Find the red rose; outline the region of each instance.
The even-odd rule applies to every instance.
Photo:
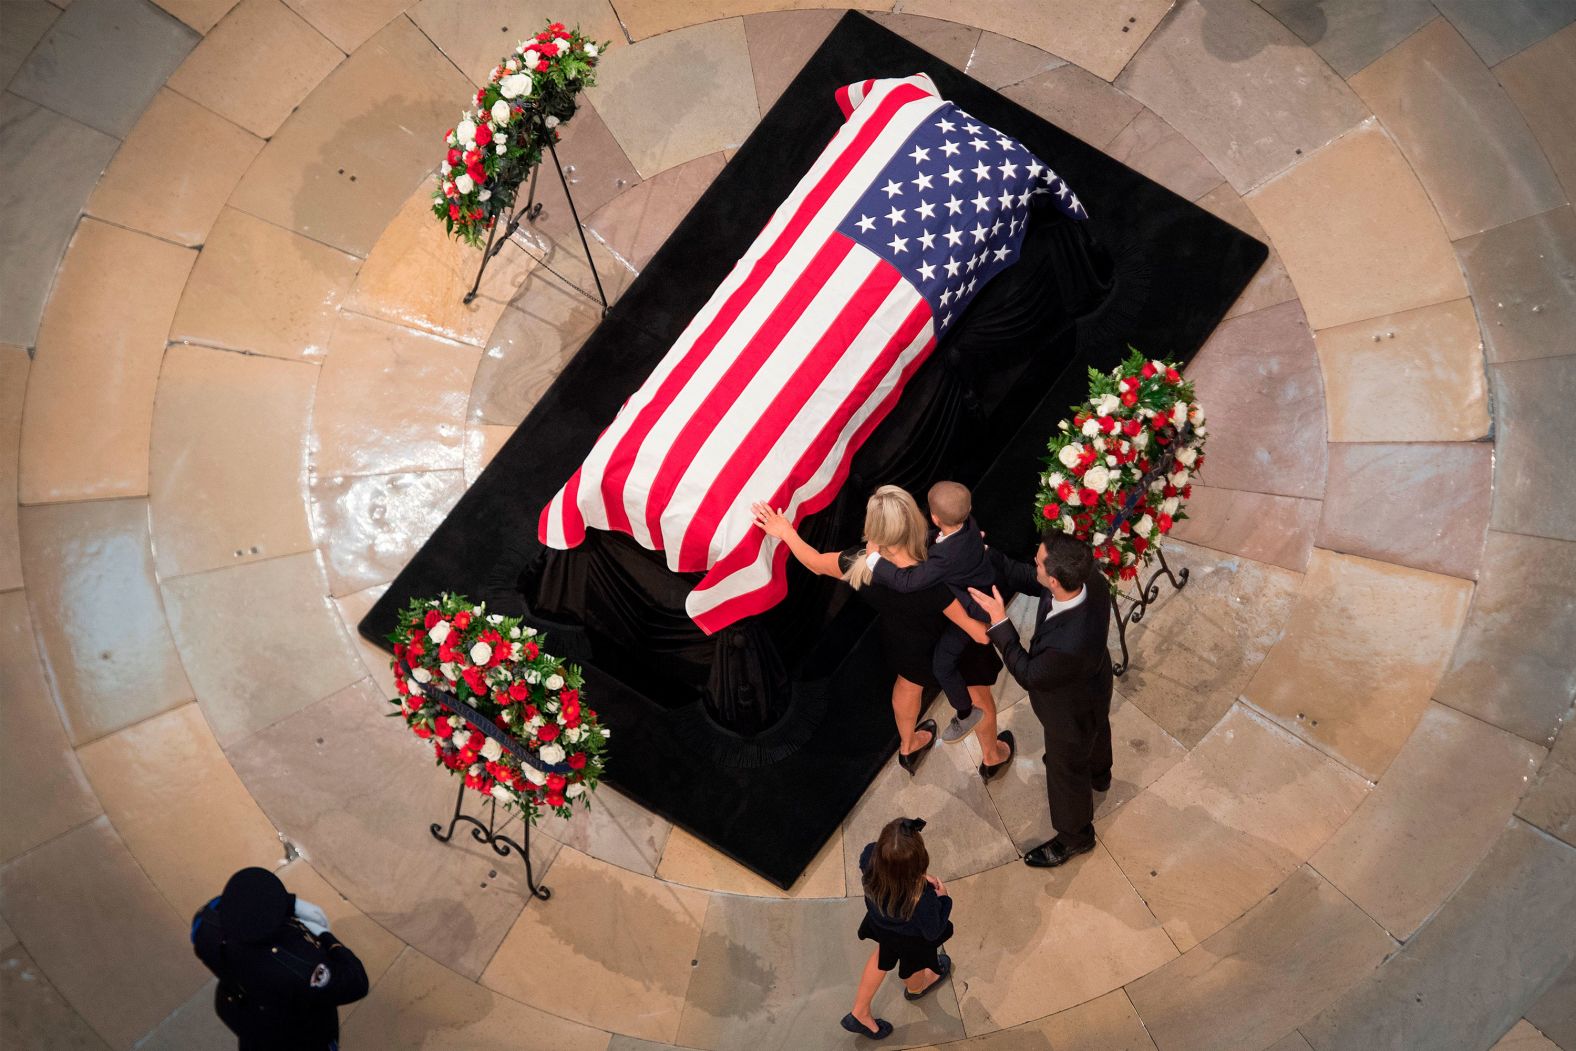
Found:
[[[546,802],[549,807],[558,808],[565,806],[565,801],[564,796],[550,793],[546,797]]]
[[[560,22],[553,22],[547,27],[547,31],[551,33],[561,33],[565,32],[565,25]]]
[[[485,146],[491,143],[492,139],[492,135],[490,128],[487,124],[478,124],[475,136],[475,140],[478,146]]]
[[[447,153],[446,158],[446,163],[451,166],[458,164],[461,158],[461,151],[457,148],[450,148]]]
[[[550,41],[544,43],[536,49],[538,53],[546,58],[555,57],[558,53],[558,48],[556,44]]]
[[[457,204],[451,202],[449,206],[449,216],[451,220],[458,220],[460,217],[460,210]]]
[[[1140,371],[1142,377],[1146,379],[1154,377],[1158,373],[1151,362],[1146,362],[1142,367]]]
[[[567,785],[566,779],[563,775],[556,773],[548,773],[546,776],[546,785],[549,792],[554,793],[561,793]]]
[[[1130,580],[1136,578],[1138,570],[1136,565],[1131,565],[1122,568],[1119,573],[1120,580]]]
[[[482,106],[485,98],[485,89],[478,89],[475,98],[475,102],[477,106]]]
[[[430,609],[426,614],[424,624],[429,631],[433,628],[443,619],[441,612],[435,609]]]
[[[542,743],[549,743],[557,738],[559,734],[559,728],[557,724],[553,722],[548,722],[538,732],[537,736]]]
[[[587,756],[580,751],[569,756],[567,761],[569,766],[575,770],[581,770],[586,766]]]
[[[1137,392],[1132,390],[1127,390],[1119,397],[1124,406],[1131,407],[1137,404],[1138,398]]]
[[[426,739],[433,737],[433,731],[427,727],[420,724],[416,724],[411,727],[413,731],[419,738]]]
[[[1173,518],[1169,515],[1162,513],[1156,519],[1157,525],[1161,533],[1167,533],[1172,527],[1174,523]]]
[[[472,618],[472,613],[467,610],[463,610],[454,615],[453,622],[454,627],[462,631],[467,630],[470,625]]]
[[[510,658],[513,653],[513,644],[508,642],[501,642],[494,649],[493,659],[489,662],[489,666],[495,666]]]
[[[473,666],[466,669],[461,673],[468,687],[477,695],[484,697],[488,695],[488,689],[481,669]]]
[[[434,722],[434,731],[439,738],[444,739],[448,739],[452,737],[453,731],[453,727],[446,716],[440,716]]]
[[[1060,515],[1060,505],[1053,503],[1048,503],[1042,507],[1042,514],[1045,519],[1055,521]]]
[[[1086,506],[1093,506],[1098,502],[1099,496],[1093,489],[1085,487],[1078,490],[1078,495],[1082,504]]]
[[[1109,434],[1115,431],[1117,424],[1113,417],[1108,416],[1104,416],[1099,419],[1099,425],[1103,433]]]
[[[509,697],[515,701],[525,701],[529,696],[529,688],[523,683],[518,681],[511,684],[508,690]]]
[[[1074,490],[1073,486],[1067,482],[1058,483],[1057,490],[1058,498],[1064,503],[1068,501],[1073,494]]]
[[[1135,553],[1142,555],[1149,545],[1149,543],[1144,537],[1135,537],[1132,541]]]
[[[543,72],[548,71],[550,67],[549,62],[544,59],[544,60],[539,61],[536,67],[536,71]]]
[[[536,40],[541,41],[546,41],[552,39],[552,33],[545,31],[543,31],[536,34]]]
[[[1168,368],[1165,373],[1166,382],[1173,384],[1177,384],[1181,382],[1181,377],[1179,372],[1173,368]]]
[[[1182,499],[1190,499],[1192,490],[1191,482],[1183,487],[1181,493]]]
[[[1130,437],[1136,437],[1142,430],[1142,421],[1136,417],[1125,422],[1122,429],[1124,433]]]
[[[572,688],[566,687],[560,691],[559,696],[562,702],[566,705],[578,705],[579,701],[579,694],[577,690]]]
[[[522,644],[522,650],[525,660],[530,661],[536,660],[539,654],[539,647],[533,642],[526,642]]]

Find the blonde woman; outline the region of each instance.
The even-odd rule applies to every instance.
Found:
[[[841,552],[819,552],[803,540],[782,512],[760,503],[752,505],[758,527],[787,544],[795,559],[817,574],[842,578],[876,611],[888,664],[899,674],[891,694],[895,720],[900,737],[899,764],[912,775],[936,739],[936,723],[931,718],[916,726],[925,689],[938,687],[932,668],[932,653],[948,619],[963,628],[974,640],[960,665],[973,702],[985,714],[974,731],[982,750],[981,776],[988,782],[1004,769],[1016,750],[1011,731],[998,735],[996,713],[991,688],[1003,666],[985,636],[985,625],[970,618],[944,585],[905,595],[872,582],[864,545]],[[902,569],[925,561],[928,523],[911,495],[903,487],[881,486],[868,500],[864,537],[879,547],[883,557]]]

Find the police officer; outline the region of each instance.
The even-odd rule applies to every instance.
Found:
[[[207,903],[194,916],[191,937],[196,955],[219,980],[214,1004],[219,1018],[239,1037],[239,1051],[336,1051],[339,1044],[338,1006],[365,997],[370,986],[361,961],[328,930],[327,916],[317,906],[296,899],[272,872],[252,866],[233,874],[221,895]]]

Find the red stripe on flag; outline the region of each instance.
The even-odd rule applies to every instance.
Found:
[[[609,528],[632,534],[623,498],[629,475],[642,443],[670,403],[692,376],[816,215],[900,109],[909,102],[935,97],[912,85],[902,85],[887,94],[868,123],[864,125],[799,206],[766,253],[752,267],[747,279],[730,295],[724,305],[674,369],[664,379],[651,400],[639,412],[609,458],[599,488],[605,503]]]
[[[753,378],[781,346],[785,338],[855,246],[852,240],[834,231],[805,267],[767,317],[675,435],[652,478],[644,516],[655,546],[666,551],[660,519],[677,489],[687,467]],[[680,563],[680,571],[706,570],[704,561],[695,566]]]
[[[864,326],[902,278],[899,270],[890,264],[881,263],[872,270],[835,317],[800,366],[762,412],[711,483],[683,536],[679,566],[684,571],[705,570],[712,537],[722,517],[761,463],[849,349]],[[839,431],[848,417],[835,417],[823,423],[823,430]]]

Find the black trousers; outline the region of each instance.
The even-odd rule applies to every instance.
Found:
[[[949,622],[934,650],[932,667],[936,680],[959,717],[966,715],[972,709],[972,703],[961,667],[963,657],[971,642],[967,634],[955,624]]]
[[[1044,728],[1046,741],[1045,757],[1049,808],[1057,837],[1069,848],[1081,847],[1093,841],[1093,783],[1109,780],[1113,762],[1109,713],[1112,689],[1107,685],[1104,703],[1074,708],[1068,705],[1031,699],[1032,708]]]

